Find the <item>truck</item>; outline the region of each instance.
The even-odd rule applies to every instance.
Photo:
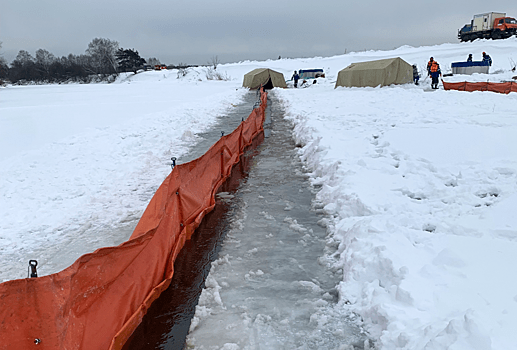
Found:
[[[458,30],[458,39],[463,42],[466,41],[472,41],[480,38],[493,39],[504,39],[516,34],[517,32],[517,21],[511,17],[506,17],[506,13],[492,12],[480,14],[474,16],[470,24],[466,24],[462,29]]]

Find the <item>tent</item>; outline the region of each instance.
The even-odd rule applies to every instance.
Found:
[[[354,87],[368,87],[385,86],[393,84],[400,84],[411,83],[413,80],[413,71],[412,66],[397,56],[396,58],[385,59],[358,63],[353,63],[339,72],[335,86]]]
[[[243,86],[252,89],[257,89],[261,86],[264,86],[265,89],[271,89],[274,87],[288,88],[287,87],[283,74],[272,70],[267,68],[258,68],[251,71],[244,75]]]

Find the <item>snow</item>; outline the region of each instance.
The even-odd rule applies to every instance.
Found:
[[[217,116],[239,101],[245,90],[236,90],[230,82],[180,82],[173,73],[149,72],[146,77],[137,77],[113,84],[26,86],[1,89],[0,116],[0,254],[0,281],[26,277],[28,259],[38,259],[38,274],[43,275],[63,270],[82,255],[104,246],[118,245],[128,239],[133,229],[155,191],[170,171],[171,156],[181,157],[196,140],[195,134],[205,130],[216,121]]]
[[[512,334],[517,327],[517,221],[514,211],[517,204],[517,123],[515,116],[517,93],[506,95],[487,92],[431,91],[429,80],[422,77],[421,84],[375,88],[333,88],[338,71],[353,62],[398,56],[424,70],[430,56],[436,58],[445,74],[453,61],[464,61],[470,52],[477,60],[485,50],[494,61],[490,74],[444,77],[445,81],[510,81],[516,73],[510,70],[517,60],[517,37],[503,40],[416,47],[404,46],[394,50],[355,52],[340,56],[239,63],[220,65],[216,70],[232,78],[228,81],[207,81],[202,68],[192,69],[187,76],[178,79],[175,71],[141,73],[127,76],[113,84],[30,86],[0,89],[0,281],[25,277],[28,259],[39,259],[40,275],[55,272],[71,264],[79,256],[102,246],[118,244],[126,239],[156,189],[170,170],[170,156],[182,156],[196,141],[196,134],[206,130],[246,92],[241,87],[243,73],[262,66],[283,72],[287,80],[300,67],[324,68],[327,77],[304,89],[272,90],[282,103],[294,125],[293,134],[300,147],[299,154],[314,186],[320,189],[315,198],[327,215],[327,244],[336,271],[341,271],[336,313],[357,313],[378,349],[517,349],[517,338]],[[217,290],[222,286],[217,280],[209,280],[207,287]],[[285,223],[294,230],[303,229],[294,219]],[[239,271],[260,278],[263,270]],[[207,317],[199,307],[195,322]],[[227,344],[226,349],[238,349],[237,344]]]
[[[378,349],[505,349],[517,347],[517,342],[512,330],[517,328],[517,283],[515,278],[517,222],[512,214],[516,199],[517,172],[515,107],[517,95],[428,91],[426,86],[410,86],[378,88],[337,88],[329,82],[304,89],[279,91],[295,124],[294,134],[302,147],[300,154],[311,173],[312,183],[323,186],[317,197],[332,218],[329,240],[340,242],[335,253],[343,270],[343,280],[339,286],[341,302],[351,302],[350,308],[362,316]],[[513,74],[506,63],[515,51],[516,41],[512,39],[504,43],[487,41],[468,44],[469,48],[480,45],[495,58],[493,70],[502,72],[482,77],[453,77],[458,81],[506,80]],[[468,45],[458,44],[455,55],[448,44],[433,49],[432,55],[440,62],[449,62],[444,57],[466,57],[460,49]],[[410,62],[427,60],[429,50],[422,48],[423,57],[406,59]],[[386,55],[403,54],[400,49]]]

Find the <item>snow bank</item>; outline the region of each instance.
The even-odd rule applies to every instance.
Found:
[[[517,283],[512,269],[517,263],[517,221],[512,213],[517,197],[517,122],[513,116],[517,96],[483,92],[427,91],[427,87],[408,86],[379,88],[334,88],[331,81],[305,89],[276,91],[284,102],[295,125],[294,136],[301,147],[300,154],[311,174],[312,184],[322,187],[316,196],[330,217],[328,247],[337,247],[333,254],[343,272],[343,280],[340,284],[340,306],[360,314],[379,349],[508,349],[517,347],[513,331],[517,326]],[[511,73],[507,64],[517,48],[517,39],[494,42],[483,41],[434,47],[431,54],[440,61],[440,57],[459,57],[481,47],[495,58],[494,68],[504,70],[489,77],[502,80]],[[402,48],[384,55],[410,54],[418,61],[427,60],[432,48]]]

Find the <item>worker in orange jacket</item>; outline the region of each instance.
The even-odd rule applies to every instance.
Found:
[[[429,76],[431,72],[430,71],[431,66],[434,61],[433,57],[430,57],[430,59],[427,65],[427,70]]]
[[[429,69],[429,75],[432,79],[431,84],[432,89],[438,89],[439,80],[439,76],[441,76],[442,75],[440,67],[438,63],[438,62],[433,60],[430,65]]]

